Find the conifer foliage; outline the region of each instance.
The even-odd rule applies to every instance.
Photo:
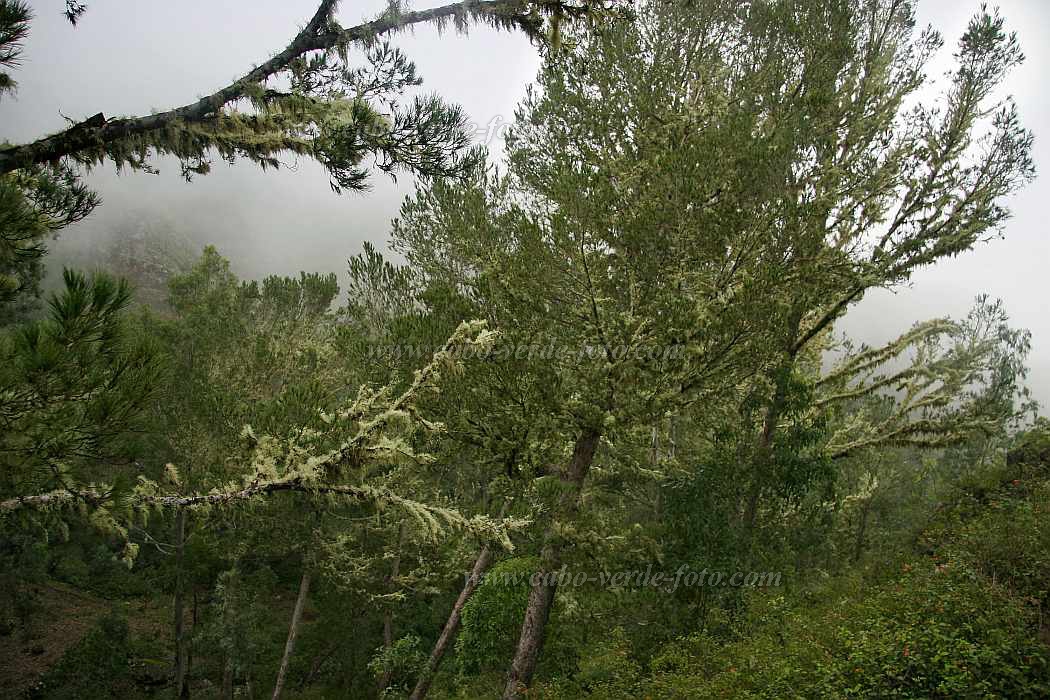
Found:
[[[884,345],[859,345],[842,335],[840,321],[872,290],[891,289],[1006,230],[1006,198],[1033,178],[1032,138],[1000,85],[1024,57],[1000,14],[981,7],[956,44],[955,67],[938,83],[927,74],[942,37],[917,27],[911,0],[794,0],[613,3],[477,0],[416,11],[394,2],[377,18],[347,29],[326,0],[285,48],[215,94],[147,117],[94,117],[32,143],[0,147],[0,556],[7,593],[0,631],[32,635],[36,585],[49,579],[163,608],[165,634],[146,641],[109,616],[46,675],[41,694],[84,666],[115,669],[102,694],[162,684],[176,696],[371,697],[626,698],[848,696],[1045,696],[1050,672],[1043,612],[1048,600],[1048,428],[1024,383],[1033,339],[985,294],[965,317],[921,320]],[[48,234],[88,215],[97,202],[79,176],[102,161],[149,170],[159,155],[175,155],[186,178],[206,173],[213,155],[275,167],[282,152],[317,159],[336,191],[365,189],[371,170],[419,176],[390,231],[391,257],[371,242],[349,256],[345,298],[334,273],[242,280],[214,245],[189,264],[169,245],[134,246],[99,266],[147,273],[154,296],[163,276],[168,298],[159,305],[108,274],[67,271],[43,318],[29,319]],[[425,21],[462,31],[475,22],[524,32],[540,44],[543,66],[519,106],[502,162],[468,145],[462,112],[435,96],[405,99],[421,78],[389,37]],[[18,0],[0,0],[0,68],[12,72],[32,17]],[[142,658],[164,669],[148,682],[131,672]],[[91,21],[84,3],[67,2],[69,22]]]

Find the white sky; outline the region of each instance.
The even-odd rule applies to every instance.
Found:
[[[20,84],[16,98],[0,100],[0,138],[20,143],[64,127],[63,114],[79,120],[102,110],[109,117],[138,114],[184,104],[229,82],[283,46],[316,9],[314,0],[181,0],[94,0],[75,30],[61,17],[62,0],[31,0],[37,16],[25,46],[23,65],[14,73]],[[359,251],[364,240],[385,245],[389,222],[412,183],[404,179],[396,185],[377,175],[369,195],[333,195],[320,168],[310,161],[290,162],[291,168],[265,173],[248,163],[230,167],[218,161],[210,175],[183,183],[174,164],[161,161],[159,176],[96,171],[89,180],[104,197],[104,205],[87,221],[63,234],[63,240],[95,236],[130,215],[162,218],[196,239],[217,243],[242,275],[290,274],[305,270],[345,272],[345,259]],[[963,316],[981,291],[1003,299],[1015,325],[1033,331],[1030,385],[1045,406],[1050,406],[1050,243],[1046,233],[1050,179],[1042,177],[1009,202],[1014,214],[1003,239],[980,245],[976,250],[917,274],[909,290],[873,294],[852,311],[841,327],[858,340],[875,343],[893,338],[915,321],[934,316]],[[525,37],[476,28],[466,37],[425,27],[393,40],[417,63],[425,88],[463,106],[480,129],[506,123],[540,63]],[[1002,0],[999,5],[1010,29],[1017,31],[1028,59],[1006,85],[1019,104],[1022,121],[1036,134],[1036,167],[1050,168],[1050,96],[1042,80],[1050,71],[1050,3],[1046,0]],[[967,0],[921,0],[919,22],[933,24],[946,38],[945,69],[956,39],[980,3]],[[339,16],[346,26],[380,12],[382,0],[343,3]]]

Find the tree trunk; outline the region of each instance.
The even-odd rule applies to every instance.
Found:
[[[278,700],[284,687],[287,672],[294,649],[302,614],[310,583],[310,576],[309,571],[304,569],[291,621],[287,640],[271,700]]]
[[[231,654],[225,654],[223,660],[223,671],[221,693],[222,700],[233,700],[234,696],[233,690],[234,672],[234,668]]]
[[[391,572],[386,581],[388,589],[392,591],[399,575],[401,556],[405,531],[403,520],[398,529],[398,547],[394,559]],[[384,647],[388,652],[394,643],[393,616],[393,611],[388,607],[384,613],[384,623],[383,627]],[[392,670],[388,668],[381,675],[378,682],[378,689],[381,695],[383,690],[389,685],[392,677]]]
[[[198,591],[191,580],[190,585],[192,592],[191,621],[191,626],[186,636],[186,661],[187,695],[188,693],[188,679],[193,674],[194,654],[194,646],[192,643],[193,635],[199,622],[199,602]]]
[[[560,563],[561,545],[552,544],[544,547],[541,566],[537,574],[536,584],[531,587],[518,643],[505,688],[502,696],[503,700],[516,700],[523,696],[531,682],[545,638],[545,633],[556,592],[557,584],[556,578]]]
[[[176,646],[174,664],[175,698],[182,698],[189,697],[188,685],[186,681],[188,668],[188,648],[185,625],[185,591],[184,555],[185,539],[185,525],[186,513],[184,507],[177,510],[176,521],[176,582],[174,602],[174,622],[175,642]]]
[[[677,441],[677,421],[675,415],[671,415],[669,419],[669,437],[668,456],[670,459],[674,459],[676,455]]]
[[[767,406],[762,426],[753,455],[753,481],[744,516],[744,522],[748,532],[752,531],[755,521],[760,497],[772,458],[772,449],[777,426],[786,396],[788,378],[792,364],[784,364],[777,373],[775,391],[770,404]]]
[[[515,654],[502,696],[503,700],[516,700],[521,697],[531,681],[543,644],[546,627],[557,588],[556,575],[561,565],[562,544],[557,541],[553,528],[548,528],[545,538],[546,543],[542,551],[541,564],[535,584],[531,587],[524,619]],[[600,435],[596,429],[586,429],[577,439],[570,464],[563,480],[569,487],[560,508],[562,518],[571,519],[577,511],[582,488],[594,458]]]
[[[773,445],[779,422],[787,398],[792,373],[796,365],[798,355],[810,338],[800,339],[801,326],[804,310],[800,307],[795,307],[790,311],[785,328],[783,358],[774,377],[774,394],[766,410],[761,431],[757,441],[755,452],[752,456],[754,462],[752,486],[744,516],[744,523],[747,531],[752,532],[761,495],[773,456]]]
[[[316,658],[309,672],[299,685],[300,690],[310,685],[325,663],[329,659],[342,647],[342,640],[337,637],[334,643],[328,647],[327,651]]]
[[[427,665],[410,696],[410,700],[422,700],[426,697],[433,679],[442,661],[445,654],[457,635],[461,622],[462,609],[479,585],[482,577],[491,564],[494,557],[493,546],[487,542],[483,547],[457,599],[429,658]]]

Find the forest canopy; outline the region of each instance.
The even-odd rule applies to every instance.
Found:
[[[339,23],[336,1],[322,0],[289,43],[227,86],[187,104],[135,118],[98,114],[28,143],[0,145],[0,648],[0,682],[25,697],[519,698],[840,697],[1042,697],[1050,693],[1050,640],[1041,610],[1049,589],[1050,428],[1025,385],[1032,342],[1000,301],[982,293],[962,317],[937,316],[899,329],[892,342],[869,346],[847,337],[840,324],[870,292],[903,288],[918,270],[943,265],[1007,230],[1009,197],[1034,179],[1033,139],[1002,83],[1025,56],[1001,14],[982,6],[955,43],[952,71],[937,80],[929,66],[947,40],[919,24],[911,0],[801,0],[654,2],[476,0],[418,11],[393,1],[381,15],[351,28]],[[173,155],[187,180],[207,174],[215,157],[277,168],[284,153],[320,162],[335,192],[365,193],[373,172],[416,177],[385,240],[349,252],[346,272],[242,279],[218,246],[196,247],[164,226],[128,225],[63,269],[45,294],[49,237],[90,216],[100,203],[84,176],[102,163],[147,173]],[[471,143],[463,109],[414,90],[423,81],[393,36],[425,22],[462,31],[478,24],[527,35],[543,60],[497,156]],[[34,13],[21,0],[0,0],[0,99],[10,99]],[[90,19],[91,7],[67,2],[70,25]]]

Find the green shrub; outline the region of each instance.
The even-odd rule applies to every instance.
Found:
[[[530,697],[545,698],[576,698],[584,695],[597,698],[632,700],[636,697],[635,689],[641,675],[641,668],[632,656],[629,640],[623,629],[618,627],[610,631],[604,639],[579,657],[577,672],[568,678],[558,679],[539,685],[531,691]]]
[[[126,688],[130,673],[128,661],[129,653],[129,631],[126,619],[113,612],[102,617],[91,631],[67,650],[57,663],[42,677],[29,693],[29,697],[51,700],[100,700],[106,698],[122,698],[127,696]]]
[[[382,697],[403,697],[422,672],[427,660],[427,655],[422,646],[422,640],[413,634],[398,639],[388,648],[384,646],[379,647],[368,665],[369,670],[378,677],[388,673],[390,681]]]
[[[502,669],[513,656],[518,634],[526,605],[529,587],[525,579],[537,568],[537,559],[530,557],[519,557],[496,563],[463,608],[461,628],[455,644],[456,658],[460,672],[464,674],[476,673],[486,669]],[[512,585],[504,582],[514,576],[522,576],[522,584]]]
[[[85,561],[79,548],[64,548],[54,556],[51,574],[58,580],[82,589],[87,588],[91,580],[91,573],[88,565]]]
[[[463,608],[461,629],[456,642],[456,663],[461,675],[481,673],[488,671],[505,673],[509,660],[513,658],[529,594],[529,577],[537,570],[538,562],[535,557],[519,557],[496,563]],[[573,623],[566,597],[560,592],[546,628],[545,640],[540,667],[544,673],[563,674],[574,672],[578,649],[573,643],[574,635]],[[517,576],[517,584],[508,583]]]
[[[1046,649],[1037,639],[1032,611],[1001,588],[961,567],[928,564],[922,571],[903,577],[899,582],[862,601],[851,616],[849,624],[837,630],[836,644],[840,651],[824,664],[828,678],[817,688],[840,696],[921,698],[928,697],[1046,697],[1050,692],[1050,673]]]

